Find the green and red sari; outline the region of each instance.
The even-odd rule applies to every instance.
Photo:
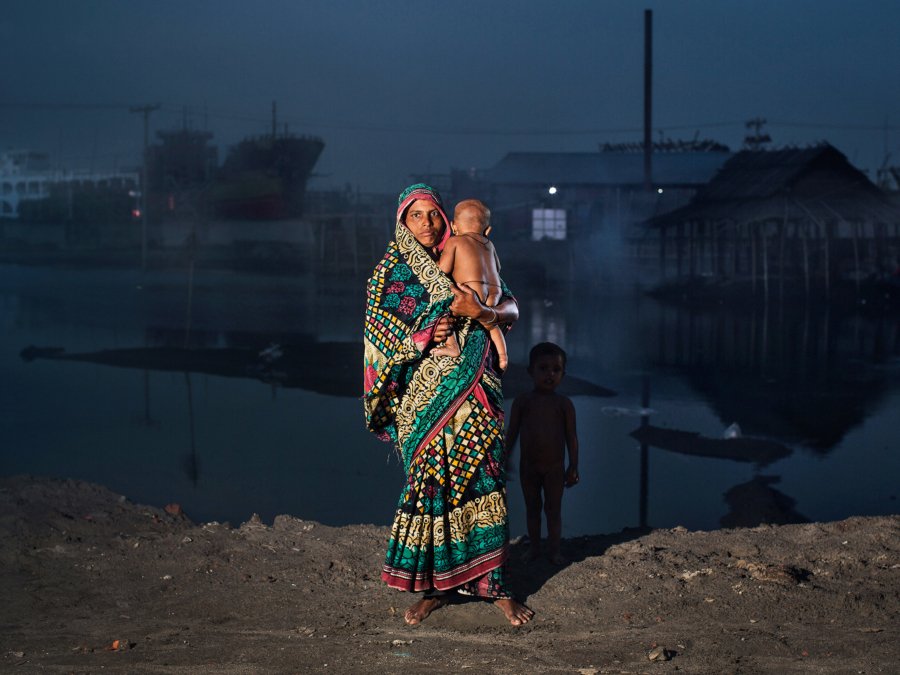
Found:
[[[490,336],[477,321],[460,320],[457,334],[461,349],[460,357],[430,356],[429,348],[437,319],[447,314],[453,298],[450,281],[402,222],[397,223],[396,235],[368,283],[365,331],[365,414],[368,428],[385,440],[395,443],[407,477],[393,522],[382,577],[389,586],[408,591],[456,589],[461,592],[491,598],[509,597],[503,572],[508,546],[508,523],[505,484],[501,380],[492,368]]]

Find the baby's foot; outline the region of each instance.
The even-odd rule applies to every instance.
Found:
[[[436,346],[432,351],[432,355],[443,356],[457,357],[461,354],[458,342],[455,335],[451,335],[446,341]]]

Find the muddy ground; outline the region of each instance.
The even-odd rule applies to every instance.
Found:
[[[15,477],[0,480],[0,670],[5,672],[266,673],[516,673],[900,673],[900,516],[849,519],[838,522],[699,532],[679,528],[565,540],[564,552],[572,562],[561,569],[542,562],[525,565],[522,544],[512,546],[512,576],[517,591],[537,615],[526,627],[512,628],[498,609],[484,602],[461,602],[439,610],[417,627],[404,626],[402,614],[411,597],[385,587],[378,579],[388,528],[365,525],[334,528],[284,515],[267,525],[254,519],[237,527],[215,523],[199,524],[156,507],[136,505],[102,487],[83,482]]]

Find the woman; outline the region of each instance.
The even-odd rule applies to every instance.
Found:
[[[449,601],[451,591],[491,599],[515,626],[531,619],[533,612],[513,599],[507,588],[505,569],[508,545],[508,524],[505,495],[502,396],[499,378],[493,368],[491,344],[486,327],[492,322],[507,325],[518,318],[518,308],[505,286],[503,301],[489,310],[469,288],[457,288],[439,269],[436,261],[451,231],[438,192],[423,183],[404,189],[399,198],[395,236],[368,283],[365,334],[365,409],[368,428],[396,446],[407,476],[392,526],[382,578],[389,586],[408,591],[425,591],[425,595],[405,612],[406,623],[415,624]],[[459,317],[454,324],[462,352],[459,357],[431,356],[430,349],[450,334],[451,315]]]

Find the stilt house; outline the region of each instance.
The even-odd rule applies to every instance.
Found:
[[[647,231],[643,247],[654,247],[658,263],[658,278],[664,283],[704,279],[720,285],[743,284],[767,294],[798,290],[808,294],[814,290],[827,296],[837,283],[848,282],[858,288],[863,279],[885,278],[897,269],[900,258],[900,209],[838,150],[826,143],[814,147],[771,151],[742,151],[727,161],[713,179],[685,206],[646,221]]]

